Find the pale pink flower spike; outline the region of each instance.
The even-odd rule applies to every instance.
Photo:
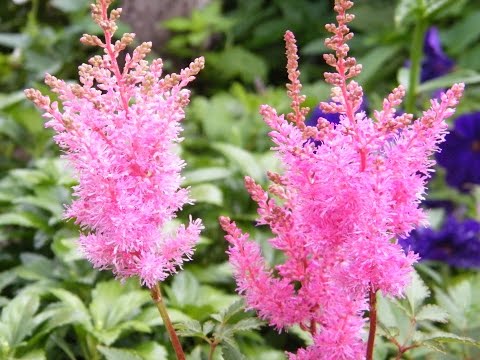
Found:
[[[149,64],[144,59],[151,49],[151,43],[142,43],[130,54],[126,54],[123,69],[119,68],[118,57],[133,41],[134,34],[125,34],[113,44],[112,37],[117,28],[116,22],[122,9],[107,10],[113,0],[98,0],[92,7],[92,17],[104,32],[104,41],[97,36],[85,34],[81,39],[84,44],[101,47],[104,52],[103,56],[96,55],[79,67],[80,84],[69,84],[48,74],[45,81],[59,97],[62,106],[42,95],[38,90],[28,89],[25,94],[45,113],[46,125],[56,131],[55,140],[75,170],[79,183],[74,189],[75,200],[65,213],[67,217],[75,218],[85,232],[80,237],[80,245],[87,258],[98,269],[110,269],[120,278],[139,276],[143,284],[150,288],[178,269],[183,262],[190,259],[202,228],[201,220],[191,220],[187,226],[182,225],[176,230],[168,232],[163,230],[184,205],[192,203],[187,189],[179,188],[182,181],[180,173],[185,164],[177,154],[175,147],[182,139],[178,136],[182,130],[180,123],[185,117],[184,109],[189,101],[189,91],[184,88],[204,66],[204,58],[198,58],[179,74],[162,76],[162,60],[157,58]]]
[[[447,133],[446,119],[452,115],[464,89],[464,84],[456,84],[441,97],[441,101],[431,100],[431,107],[415,122],[411,114],[396,115],[395,108],[400,105],[406,91],[399,85],[384,101],[382,110],[374,112],[375,122],[359,110],[364,90],[352,79],[362,71],[354,58],[346,56],[349,49],[346,41],[353,37],[347,26],[354,16],[345,12],[354,4],[346,0],[336,0],[335,5],[338,25],[330,24],[325,27],[334,35],[326,40],[326,45],[336,53],[323,56],[335,72],[325,74],[326,81],[333,85],[330,102],[321,104],[323,111],[340,113],[340,124],[336,126],[321,118],[316,127],[305,126],[304,119],[308,109],[300,107],[303,100],[297,65],[297,51],[293,34],[287,30],[285,37],[288,63],[287,68],[291,84],[287,85],[293,112],[285,117],[266,104],[259,111],[272,130],[270,134],[284,168],[284,175],[268,173],[272,183],[268,193],[247,176],[245,186],[259,206],[259,224],[269,225],[273,234],[270,244],[285,254],[285,262],[270,270],[261,255],[260,247],[239,230],[235,223],[224,217],[220,221],[230,245],[228,252],[240,293],[245,296],[249,307],[258,311],[259,315],[278,329],[286,329],[296,324],[311,334],[314,344],[289,356],[290,360],[347,359],[365,359],[364,318],[370,292],[381,291],[384,295],[400,297],[410,281],[413,263],[418,259],[412,252],[406,253],[397,243],[398,237],[409,233],[413,228],[426,221],[423,211],[419,208],[434,161],[429,158]]]

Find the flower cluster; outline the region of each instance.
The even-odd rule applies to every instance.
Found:
[[[424,58],[422,62],[421,69],[420,82],[425,82],[445,75],[452,71],[456,63],[446,55],[443,50],[441,45],[439,33],[437,28],[432,26],[427,31],[425,35],[423,51],[424,51]]]
[[[80,184],[74,188],[75,199],[67,211],[65,216],[75,218],[84,231],[80,238],[80,244],[87,258],[99,269],[111,269],[120,278],[139,276],[143,284],[149,287],[164,279],[190,258],[202,227],[201,220],[191,220],[187,226],[181,225],[176,230],[166,231],[166,227],[184,205],[192,202],[187,189],[179,188],[182,180],[180,173],[185,164],[178,156],[176,148],[181,130],[180,122],[184,117],[184,107],[189,103],[189,91],[184,88],[204,66],[204,58],[198,58],[179,74],[162,76],[162,60],[157,58],[149,64],[145,59],[151,48],[151,43],[142,43],[132,53],[125,56],[125,66],[120,70],[117,59],[134,40],[134,34],[128,33],[112,44],[112,37],[117,29],[116,21],[121,13],[121,9],[107,10],[113,0],[98,0],[92,7],[92,18],[104,31],[104,41],[97,36],[85,34],[81,39],[84,44],[101,47],[105,54],[94,56],[79,68],[80,84],[69,84],[47,74],[46,83],[59,96],[62,106],[33,89],[26,90],[26,96],[45,112],[46,126],[56,131],[55,140],[75,169]]]
[[[349,46],[345,43],[353,37],[347,25],[354,17],[346,12],[354,4],[347,0],[335,0],[338,25],[329,23],[326,27],[333,35],[326,40],[326,46],[336,53],[324,55],[325,61],[336,71],[324,74],[326,81],[332,85],[331,102],[320,103],[323,112],[340,114],[337,125],[320,116],[315,127],[306,125],[304,119],[309,110],[301,106],[305,98],[301,93],[295,40],[291,31],[285,34],[288,73],[290,82],[287,86],[292,112],[284,116],[268,105],[262,106],[260,112],[271,129],[270,135],[284,168],[284,174],[269,173],[271,184],[267,192],[249,177],[245,179],[246,188],[258,204],[259,224],[268,225],[274,236],[270,240],[271,246],[283,252],[286,260],[272,269],[265,263],[259,247],[228,218],[222,217],[220,221],[230,245],[228,252],[240,293],[244,295],[250,308],[256,309],[261,317],[277,328],[282,329],[298,324],[312,335],[313,345],[288,356],[293,360],[344,359],[364,359],[366,347],[362,338],[365,322],[363,315],[368,308],[368,300],[378,291],[390,296],[400,296],[409,282],[413,264],[418,258],[413,252],[405,253],[397,240],[425,221],[424,212],[419,208],[434,162],[429,158],[443,139],[447,130],[445,119],[451,116],[463,92],[463,84],[456,84],[438,99],[432,100],[430,109],[414,122],[411,114],[395,112],[406,92],[400,85],[384,100],[382,110],[373,112],[375,121],[369,118],[361,110],[363,91],[360,85],[351,79],[362,71],[354,58],[348,56]]]
[[[472,219],[459,221],[453,215],[449,215],[439,230],[435,230],[430,228],[420,228],[412,231],[409,237],[400,240],[400,244],[407,250],[412,250],[419,254],[422,260],[434,260],[444,262],[452,266],[464,268],[476,268],[480,267],[480,223]]]
[[[446,140],[441,147],[441,152],[436,154],[436,158],[439,164],[446,169],[446,178],[447,184],[464,192],[471,190],[474,184],[480,184],[480,112],[461,114],[455,121],[453,130],[446,136]]]

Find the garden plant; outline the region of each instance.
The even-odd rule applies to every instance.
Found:
[[[286,1],[210,1],[184,18],[172,18],[160,24],[171,33],[158,59],[155,44],[138,41],[122,18],[121,1],[11,0],[0,5],[0,264],[0,359],[188,360],[285,359],[297,360],[480,359],[480,72],[480,28],[480,4],[461,0],[399,0],[386,5],[382,0]]]

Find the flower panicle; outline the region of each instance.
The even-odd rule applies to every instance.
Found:
[[[203,225],[199,219],[190,219],[187,225],[172,227],[176,214],[186,204],[192,204],[188,189],[181,188],[182,177],[180,173],[185,164],[175,149],[176,144],[182,141],[180,123],[184,118],[190,94],[185,88],[205,65],[203,57],[198,58],[178,74],[163,75],[163,63],[160,58],[148,63],[145,59],[153,44],[145,41],[125,56],[125,65],[121,70],[116,59],[133,41],[135,34],[125,34],[113,44],[112,38],[117,28],[116,24],[122,9],[107,10],[112,0],[98,0],[91,7],[93,20],[103,29],[104,39],[86,34],[81,37],[81,43],[102,48],[104,54],[91,57],[88,62],[79,66],[79,84],[70,84],[49,74],[44,77],[46,83],[58,97],[58,101],[52,101],[36,89],[26,89],[25,94],[44,114],[46,125],[56,131],[54,139],[65,152],[65,156],[74,168],[79,184],[74,187],[74,200],[67,210],[65,216],[76,220],[85,233],[80,236],[80,246],[88,260],[98,269],[111,269],[118,278],[139,276],[143,284],[151,288],[181,267],[184,261],[190,260]]]
[[[288,77],[291,82],[286,85],[287,89],[287,94],[291,100],[291,108],[294,112],[287,114],[287,119],[295,123],[300,127],[304,127],[305,116],[309,113],[309,107],[302,107],[301,104],[306,100],[306,96],[301,94],[302,85],[300,81],[300,72],[298,69],[298,50],[294,34],[290,31],[286,31],[284,38],[286,45],[287,69]]]
[[[327,41],[327,46],[335,52],[324,57],[336,71],[325,75],[332,88],[332,101],[321,105],[321,111],[338,113],[338,121],[331,122],[327,117],[317,117],[313,126],[304,123],[299,108],[300,87],[297,50],[292,33],[286,32],[287,64],[290,83],[287,88],[294,112],[286,116],[278,113],[272,106],[260,106],[260,114],[271,129],[270,135],[283,169],[283,174],[269,173],[271,183],[266,191],[249,177],[245,178],[245,186],[258,206],[258,224],[269,226],[273,235],[268,241],[272,247],[283,252],[283,262],[269,269],[261,255],[259,247],[228,220],[221,220],[229,246],[228,252],[240,293],[246,297],[247,304],[278,329],[297,324],[312,335],[313,344],[289,357],[298,360],[323,359],[360,359],[365,357],[364,314],[368,309],[367,299],[378,290],[389,296],[400,297],[410,280],[413,266],[419,257],[411,251],[405,252],[396,240],[425,222],[425,215],[419,205],[425,192],[426,183],[434,163],[430,157],[444,137],[447,129],[445,120],[452,115],[463,91],[463,84],[456,84],[437,100],[432,100],[431,107],[415,122],[412,114],[402,114],[397,111],[406,93],[402,86],[395,88],[384,101],[381,109],[373,113],[374,121],[362,109],[363,90],[352,78],[360,73],[361,67],[349,56],[347,42],[353,35],[346,26],[354,17],[346,12],[352,7],[352,1],[336,0],[335,5],[338,25],[326,25],[333,34]]]

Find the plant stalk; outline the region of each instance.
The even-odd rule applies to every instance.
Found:
[[[366,360],[373,360],[373,354],[375,338],[376,328],[377,322],[376,295],[377,291],[371,286],[369,292],[369,300],[370,306],[369,311],[370,323],[369,334],[367,343],[367,347]]]
[[[414,32],[410,50],[410,61],[411,61],[409,77],[408,89],[406,97],[405,109],[407,113],[415,113],[416,105],[417,89],[420,81],[421,65],[423,54],[423,47],[424,37],[427,25],[425,20],[421,16],[417,16],[417,21],[414,30]]]
[[[170,339],[178,360],[185,360],[185,355],[178,337],[168,315],[166,307],[162,297],[160,287],[158,282],[154,287],[150,289],[152,298],[163,320],[165,326],[169,335]]]

